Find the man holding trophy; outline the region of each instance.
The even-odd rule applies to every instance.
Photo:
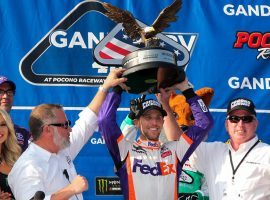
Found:
[[[122,88],[116,86],[112,92],[108,94],[99,114],[99,130],[104,138],[115,165],[117,175],[119,176],[123,193],[125,199],[134,199],[139,200],[152,199],[163,200],[178,199],[178,182],[182,167],[189,156],[207,135],[213,124],[213,119],[208,109],[200,97],[195,94],[186,77],[183,69],[177,65],[177,60],[175,54],[169,50],[158,47],[159,39],[155,36],[168,26],[169,22],[177,20],[175,15],[181,7],[182,0],[175,0],[171,5],[163,10],[152,26],[143,28],[139,26],[131,14],[104,2],[103,6],[107,11],[106,15],[116,22],[121,23],[129,37],[138,42],[143,42],[145,47],[129,54],[123,59],[123,66],[125,70],[122,75],[127,78],[124,87],[129,87],[128,93],[155,93],[160,92],[162,105],[158,102],[152,99],[138,101],[134,107],[135,118],[133,121],[140,133],[138,141],[131,140],[123,135],[116,122],[116,113],[121,101]],[[163,127],[165,117],[172,120],[166,120],[167,126],[174,128],[178,126],[168,102],[166,100],[171,90],[180,90],[186,98],[189,103],[195,119],[195,125],[189,128],[189,130],[176,141],[167,142],[162,144],[159,141],[159,136]],[[182,133],[179,127],[179,135]]]
[[[195,94],[193,90],[189,85],[187,79],[179,83],[177,83],[171,87],[165,89],[177,89],[181,91],[186,98],[194,114],[195,121],[195,125],[191,127],[185,134],[182,134],[179,140],[165,143],[161,145],[158,139],[164,122],[164,117],[174,118],[173,114],[165,100],[162,106],[157,101],[150,99],[139,102],[134,113],[136,114],[134,122],[135,126],[140,130],[140,138],[136,141],[125,138],[116,122],[116,112],[121,100],[121,89],[115,88],[112,92],[108,94],[106,99],[102,106],[99,116],[99,130],[104,138],[115,165],[117,174],[120,178],[121,186],[125,199],[135,199],[139,200],[150,199],[177,199],[178,193],[178,189],[177,185],[182,166],[188,156],[186,154],[191,144],[200,143],[206,136],[213,124],[213,119],[208,109],[200,98]],[[160,88],[161,98],[165,98],[167,94],[164,89]],[[172,123],[176,123],[176,120],[168,120]],[[177,127],[177,125],[172,125],[172,127]]]

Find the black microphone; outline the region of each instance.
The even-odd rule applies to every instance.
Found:
[[[44,200],[45,197],[45,193],[42,191],[37,191],[35,194],[30,200]]]
[[[66,168],[65,170],[64,168],[63,173],[64,175],[69,182],[69,175]]]

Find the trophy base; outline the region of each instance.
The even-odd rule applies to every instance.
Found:
[[[155,93],[159,92],[159,88],[165,88],[173,85],[178,82],[182,82],[185,78],[185,73],[183,69],[177,66],[176,55],[172,52],[165,49],[154,47],[156,48],[146,48],[135,51],[127,55],[123,60],[123,66],[127,70],[123,73],[123,77],[125,77],[129,80],[125,84],[131,88],[128,92],[136,94],[145,93]]]

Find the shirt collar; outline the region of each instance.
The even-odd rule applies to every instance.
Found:
[[[35,152],[36,153],[40,156],[40,159],[42,159],[46,161],[50,161],[48,160],[52,157],[50,156],[56,156],[56,154],[50,152],[41,147],[36,144],[32,142],[30,145],[31,151]]]
[[[258,139],[257,134],[256,136],[247,142],[246,143],[242,143],[239,147],[237,151],[234,150],[231,145],[231,142],[229,142],[229,146],[228,144],[230,150],[233,152],[237,152],[241,153],[249,149],[256,143]]]

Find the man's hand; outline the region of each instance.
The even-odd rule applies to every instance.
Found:
[[[57,200],[68,199],[75,195],[79,194],[87,190],[88,190],[88,182],[85,177],[78,175],[77,175],[68,186],[59,190],[53,194],[51,196],[51,200]]]
[[[11,200],[11,194],[7,192],[1,191],[0,192],[0,200]]]
[[[126,90],[130,89],[123,83],[127,81],[127,78],[122,77],[122,75],[125,70],[125,69],[118,68],[116,69],[111,70],[111,71],[105,80],[103,84],[103,88],[107,90],[108,90],[113,87],[119,85],[120,85],[122,89]]]
[[[177,89],[181,91],[182,92],[190,88],[193,88],[192,84],[188,82],[188,80],[186,76],[185,80],[180,83],[176,83],[176,84],[170,87],[164,89],[167,91],[168,90],[175,90]]]
[[[165,111],[168,111],[168,109],[171,109],[169,105],[169,102],[170,96],[172,92],[171,90],[166,90],[162,88],[160,89],[160,93],[157,93],[156,96],[157,99],[160,104],[161,104]]]
[[[74,192],[74,194],[78,194],[83,192],[87,190],[88,190],[88,182],[85,177],[79,175],[75,177],[72,181],[70,185],[71,189],[72,188]]]

